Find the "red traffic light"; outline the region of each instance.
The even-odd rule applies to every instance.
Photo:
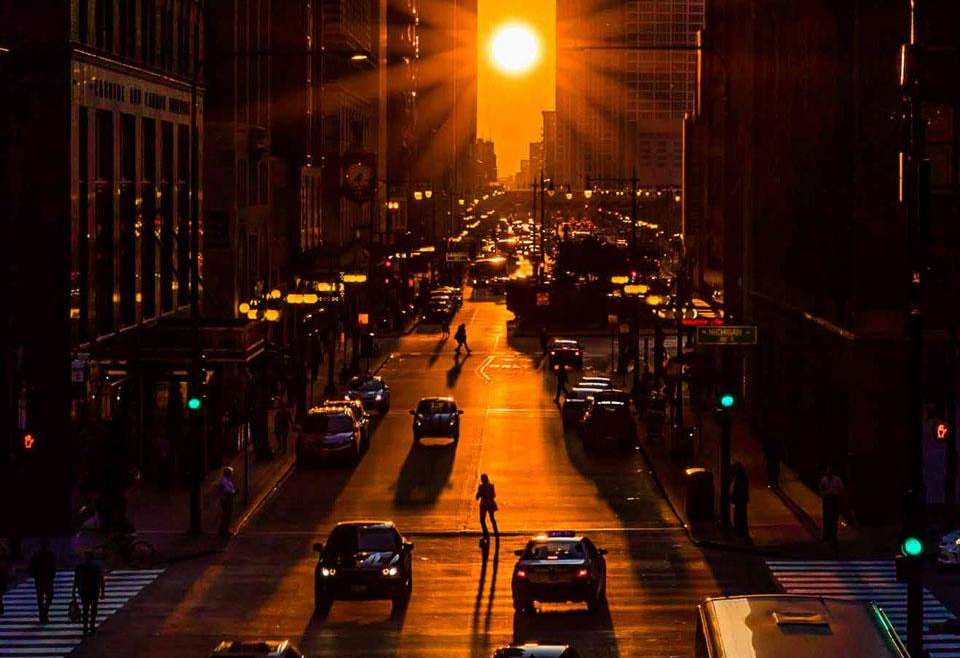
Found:
[[[30,433],[26,433],[23,437],[23,448],[26,450],[32,450],[34,446],[35,442],[34,436]]]
[[[944,441],[948,439],[950,434],[950,429],[947,423],[942,422],[937,424],[936,429],[936,439],[939,441]]]

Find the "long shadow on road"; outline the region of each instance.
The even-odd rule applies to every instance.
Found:
[[[456,443],[449,444],[413,445],[405,460],[395,485],[395,502],[397,506],[406,507],[428,506],[433,504],[444,490],[449,480],[456,454]]]

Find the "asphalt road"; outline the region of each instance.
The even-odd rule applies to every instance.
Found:
[[[509,314],[502,302],[468,300],[455,323],[466,322],[471,355],[455,359],[452,339],[444,341],[426,327],[404,339],[381,373],[392,387],[392,410],[379,422],[367,453],[357,468],[300,469],[221,555],[171,566],[155,583],[111,618],[74,656],[204,656],[222,638],[291,638],[309,656],[489,656],[497,645],[528,641],[574,643],[584,656],[692,656],[696,603],[710,595],[769,589],[766,572],[754,557],[705,552],[691,544],[653,482],[640,455],[595,457],[584,453],[575,434],[564,434],[553,398],[553,381],[540,362],[535,338],[513,339],[507,333]],[[415,582],[412,602],[403,617],[391,617],[389,602],[337,602],[326,620],[313,618],[313,542],[323,538],[335,522],[357,518],[392,519],[415,546]],[[582,531],[608,550],[608,609],[591,616],[580,606],[548,605],[532,616],[514,616],[510,593],[513,552],[533,533],[557,528]],[[460,443],[426,440],[421,448],[413,448],[409,410],[422,395],[452,394],[464,410]],[[502,543],[484,558],[478,546],[477,505],[473,496],[480,472],[486,472],[497,486]],[[598,337],[587,342],[586,370],[605,370],[610,343]]]

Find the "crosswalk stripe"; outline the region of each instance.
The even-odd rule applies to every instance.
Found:
[[[59,571],[54,579],[53,597],[50,608],[50,623],[43,625],[39,624],[35,589],[32,581],[23,582],[3,596],[5,612],[0,618],[0,658],[14,657],[27,658],[61,658],[68,655],[83,641],[81,625],[72,623],[66,618],[73,589],[73,571]],[[106,596],[98,604],[97,626],[121,608],[163,573],[162,569],[124,570],[110,572],[105,577]]]
[[[907,619],[906,584],[896,582],[896,567],[893,561],[864,560],[842,561],[816,560],[804,561],[766,560],[767,566],[780,587],[787,593],[828,596],[875,603],[883,608],[897,632],[904,638]],[[924,645],[931,658],[960,658],[960,636],[944,634],[929,630],[929,624],[954,620],[955,616],[929,590],[924,590],[924,620],[927,625],[928,632],[924,633]]]

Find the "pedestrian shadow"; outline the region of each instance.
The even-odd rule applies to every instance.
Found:
[[[407,455],[396,482],[394,499],[397,506],[406,507],[428,506],[434,503],[447,485],[452,469],[456,453],[456,443],[436,445],[414,445]]]
[[[482,561],[471,625],[472,634],[471,653],[472,658],[484,658],[490,654],[489,639],[489,633],[491,625],[492,609],[496,591],[500,551],[500,541],[498,536],[494,541],[492,560],[490,553],[490,543],[481,543],[481,555]],[[490,572],[490,587],[485,609],[482,613],[488,566],[491,562]]]
[[[455,353],[454,358],[454,365],[446,372],[446,382],[447,388],[454,388],[458,379],[462,372],[463,367],[470,354],[462,356]]]
[[[604,603],[596,613],[591,614],[586,609],[564,608],[557,610],[552,606],[533,614],[515,613],[513,623],[513,644],[536,643],[543,645],[573,645],[582,656],[604,656],[615,657],[620,655],[613,623],[608,604]]]
[[[428,367],[432,367],[443,352],[449,337],[444,336],[439,339],[433,349],[428,360]]]

